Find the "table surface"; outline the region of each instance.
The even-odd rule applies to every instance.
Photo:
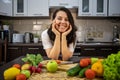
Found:
[[[3,74],[6,69],[10,67],[14,64],[18,64],[17,63],[21,65],[24,63],[24,62],[20,59],[26,56],[21,56],[17,58],[12,61],[11,61],[7,63],[2,66],[0,66],[0,80],[4,80]],[[79,62],[80,59],[84,57],[73,56],[70,60],[70,61]],[[47,57],[43,57],[45,61],[46,60],[49,59]]]

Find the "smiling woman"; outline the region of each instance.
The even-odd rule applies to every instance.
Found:
[[[62,8],[56,10],[53,14],[52,18],[52,22],[49,29],[46,30],[42,32],[41,36],[42,40],[42,43],[44,48],[46,52],[48,57],[53,59],[57,59],[55,60],[59,59],[60,55],[62,55],[62,60],[67,60],[72,57],[74,51],[76,39],[76,33],[77,29],[74,23],[73,17],[70,11],[66,8],[62,7]]]

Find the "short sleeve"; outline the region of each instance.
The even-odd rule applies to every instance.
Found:
[[[46,30],[42,32],[41,37],[42,42],[44,50],[45,49],[47,49],[52,47],[53,46],[47,33],[48,30]]]

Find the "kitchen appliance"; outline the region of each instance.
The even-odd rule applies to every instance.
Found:
[[[25,32],[24,37],[25,44],[26,43],[31,43],[33,40],[33,34],[29,32]]]
[[[116,24],[114,27],[113,25],[113,42],[119,42],[119,28]]]
[[[5,39],[5,31],[4,30],[0,30],[0,39],[3,40]]]
[[[25,41],[23,40],[24,34],[17,33],[13,33],[13,43],[23,43]]]

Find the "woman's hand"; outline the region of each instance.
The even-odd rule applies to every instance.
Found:
[[[57,23],[56,25],[55,19],[52,24],[52,30],[55,34],[56,35],[60,35],[60,32],[55,28],[59,25]]]
[[[71,32],[72,28],[71,24],[69,28],[69,29],[63,33],[62,32],[62,36],[66,36]]]

